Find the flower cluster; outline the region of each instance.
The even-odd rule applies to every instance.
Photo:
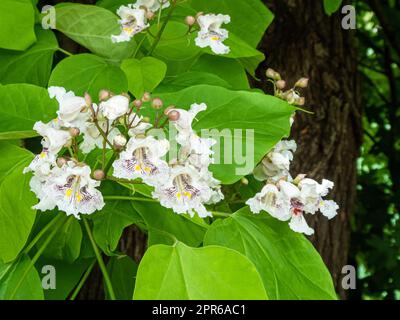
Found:
[[[33,129],[43,137],[42,142],[43,149],[23,172],[34,172],[29,185],[40,201],[33,208],[44,211],[56,208],[79,218],[79,214],[90,214],[103,208],[104,202],[101,192],[97,189],[103,179],[123,179],[120,181],[144,183],[154,188],[153,197],[159,200],[162,205],[180,214],[187,213],[193,216],[196,212],[200,217],[211,216],[204,205],[215,203],[223,199],[218,180],[214,179],[208,167],[213,161],[211,147],[217,142],[212,139],[204,139],[199,137],[192,128],[192,124],[197,114],[208,107],[204,104],[193,104],[189,110],[179,109],[173,106],[166,108],[162,116],[177,129],[176,141],[180,145],[179,156],[168,163],[164,159],[169,149],[169,141],[164,138],[158,139],[148,130],[154,126],[139,114],[144,102],[150,102],[157,111],[164,105],[159,98],[151,99],[150,94],[145,93],[142,99],[131,102],[128,94],[115,95],[103,89],[99,95],[99,104],[93,103],[91,97],[87,94],[83,97],[78,97],[72,92],[60,87],[50,87],[48,91],[51,98],[56,98],[59,105],[56,118],[48,123],[36,122]],[[115,153],[107,166],[104,162],[101,170],[92,169],[78,158],[97,148],[103,149],[103,162],[105,158],[105,150],[110,149]],[[157,113],[155,124],[161,120]],[[112,175],[107,174],[112,167]]]
[[[123,42],[130,41],[133,36],[150,27],[149,21],[155,16],[155,12],[159,11],[170,6],[170,1],[166,0],[139,0],[133,4],[123,5],[117,9],[117,14],[120,18],[118,21],[122,32],[118,35],[111,35],[112,42]],[[189,27],[188,34],[192,32],[195,25],[199,27],[195,43],[200,48],[210,47],[215,54],[228,54],[231,49],[222,42],[228,38],[229,32],[225,29],[221,28],[222,24],[230,23],[230,16],[221,14],[204,14],[200,12],[195,17],[191,16],[185,17],[185,22]]]
[[[283,221],[289,221],[289,227],[294,231],[311,235],[315,232],[309,227],[304,217],[304,214],[314,214],[319,211],[330,220],[337,214],[338,206],[333,200],[327,200],[323,199],[334,186],[333,182],[323,179],[321,184],[314,180],[306,177],[306,174],[299,174],[294,180],[290,173],[290,164],[293,159],[293,154],[297,148],[295,140],[281,140],[262,160],[256,167],[253,172],[255,178],[266,183],[260,192],[246,202],[249,206],[251,211],[257,214],[261,211],[266,211],[272,216]],[[301,105],[304,104],[304,98],[292,89],[285,92],[282,91],[285,86],[285,81],[281,79],[280,75],[272,69],[267,69],[267,76],[274,81],[275,95],[286,100],[290,103]],[[302,78],[296,83],[295,87],[305,88],[308,83],[308,79]],[[290,97],[289,92],[296,96]],[[290,122],[293,123],[293,117]]]

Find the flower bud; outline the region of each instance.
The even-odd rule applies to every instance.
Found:
[[[305,77],[301,78],[296,82],[295,87],[304,88],[306,88],[308,86],[309,80],[308,78],[303,78]]]
[[[152,102],[152,104],[153,108],[157,109],[157,110],[161,108],[163,105],[163,101],[159,98],[154,98]]]
[[[171,111],[167,113],[169,114],[167,114],[170,121],[177,121],[180,117],[180,113],[178,111],[174,110]]]
[[[110,91],[103,89],[101,91],[100,89],[99,95],[99,99],[100,101],[104,101],[108,99],[111,95]]]
[[[189,26],[191,27],[192,26],[196,23],[196,18],[192,16],[187,16],[185,19],[185,23]]]
[[[67,163],[67,160],[65,158],[61,157],[57,159],[56,162],[57,166],[61,168],[61,167]]]
[[[155,15],[154,12],[147,10],[145,15],[148,20],[152,20],[153,19]]]
[[[271,68],[268,68],[266,72],[266,76],[269,78],[273,79],[274,80],[281,80],[281,78],[280,74]]]
[[[276,83],[276,87],[281,90],[285,88],[286,84],[287,83],[283,80],[278,80]]]
[[[90,107],[92,104],[92,99],[90,95],[88,94],[90,93],[85,92],[84,96],[86,104],[86,106]]]
[[[99,170],[95,170],[93,174],[93,178],[96,180],[101,181],[99,180],[104,180],[105,176],[105,172],[103,170],[97,169]]]
[[[142,106],[143,102],[140,100],[137,99],[133,101],[133,105],[138,109]]]
[[[74,128],[69,128],[69,132],[72,137],[76,137],[79,136],[80,132],[81,131],[77,128],[73,127]]]
[[[303,97],[301,97],[297,99],[296,104],[300,106],[303,106],[305,103],[305,98]]]
[[[150,122],[150,118],[146,116],[147,117],[143,117],[141,120],[141,122],[148,123]]]
[[[126,145],[127,141],[127,140],[124,135],[118,134],[120,135],[115,136],[113,140],[113,144],[116,149],[121,149]]]
[[[248,179],[244,177],[241,179],[241,183],[244,185],[248,185],[249,183]]]
[[[148,92],[144,92],[142,99],[143,102],[147,102],[150,101],[151,97],[150,93]]]
[[[171,110],[177,108],[173,105],[168,106],[164,111],[164,114],[167,115],[168,115],[168,114]]]

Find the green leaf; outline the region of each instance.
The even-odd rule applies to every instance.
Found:
[[[23,276],[31,262],[29,256],[23,255],[15,261],[5,264],[0,261],[0,300],[43,300],[44,296],[41,282],[38,273],[34,267],[31,267],[21,284],[20,285],[20,280]],[[18,289],[15,291],[15,287],[19,285]]]
[[[130,225],[140,223],[142,220],[140,216],[133,207],[130,201],[113,201],[107,200],[104,208],[90,217],[94,224],[93,234],[97,244],[106,254],[111,255],[116,248],[125,228]]]
[[[137,275],[134,299],[141,300],[147,299],[154,300],[229,300],[267,299],[260,276],[253,265],[246,257],[235,251],[226,248],[215,246],[200,248],[192,248],[178,242],[174,246],[158,245],[149,248],[140,263]]]
[[[145,57],[140,60],[136,59],[127,59],[122,62],[121,68],[125,73],[128,80],[128,89],[135,97],[140,99],[145,91],[152,92],[164,78],[167,70],[167,66],[164,62],[152,57]]]
[[[36,41],[34,30],[34,24],[35,14],[33,6],[30,0],[2,0],[0,3],[0,48],[15,50],[25,50]]]
[[[4,84],[13,83],[29,83],[44,87],[46,86],[50,75],[53,61],[53,53],[58,49],[58,44],[55,36],[52,31],[42,29],[37,26],[36,31],[38,41],[24,52],[18,52],[10,50],[0,49],[0,82]]]
[[[96,5],[107,9],[113,12],[116,12],[118,8],[122,5],[126,5],[131,4],[134,2],[131,0],[101,0],[97,1]]]
[[[64,3],[56,6],[56,29],[60,31],[70,38],[99,56],[118,61],[132,56],[136,48],[136,44],[134,40],[128,42],[114,43],[111,40],[111,36],[120,34],[120,29],[117,16],[108,10],[97,6],[68,3]]]
[[[72,263],[68,263],[64,261],[46,258],[41,256],[37,262],[36,262],[35,266],[41,273],[42,268],[49,265],[54,267],[56,272],[56,288],[51,290],[51,288],[44,290],[44,295],[46,300],[64,300],[68,297],[75,287],[79,281],[83,274],[88,268],[93,261],[93,259],[78,259]],[[42,280],[46,275],[46,273],[42,273]]]
[[[27,166],[34,156],[25,150],[12,145],[1,143],[0,150],[5,157],[1,159],[1,172],[5,176],[1,178],[0,193],[0,235],[0,261],[7,262],[14,260],[25,244],[28,238],[36,216],[35,211],[31,208],[37,201],[29,186],[30,175],[22,173],[23,168]]]
[[[242,65],[237,61],[233,59],[227,59],[222,56],[208,55],[207,54],[201,56],[191,68],[190,71],[200,71],[212,73],[217,76],[226,81],[231,85],[232,89],[239,90],[245,90],[250,89],[247,76],[245,71]]]
[[[91,54],[81,54],[69,57],[61,61],[54,69],[50,77],[49,86],[61,86],[73,91],[77,95],[83,95],[86,91],[95,99],[97,98],[100,90],[103,89],[107,89],[117,93],[126,92],[128,89],[127,79],[121,69],[116,66],[109,63],[102,58]]]
[[[131,204],[143,219],[149,234],[148,242],[148,246],[156,244],[172,244],[177,240],[185,243],[191,246],[199,246],[204,236],[207,226],[205,223],[192,219],[186,215],[178,215],[171,210],[163,207],[158,202],[145,202],[135,201]]]
[[[265,212],[259,215],[253,215],[247,206],[226,219],[214,222],[206,234],[204,241],[205,245],[221,245],[235,250],[245,255],[253,262],[262,278],[268,295],[272,299],[336,299],[331,276],[318,253],[313,246],[303,235],[294,232],[288,227],[287,223],[279,221],[270,216]]]
[[[110,278],[117,300],[131,300],[132,298],[135,285],[135,281],[137,269],[137,264],[128,256],[123,256],[121,257],[111,257],[107,265],[107,269],[110,276]]]
[[[179,108],[188,109],[192,103],[206,103],[208,107],[206,111],[200,112],[195,118],[199,121],[194,120],[194,130],[209,129],[211,137],[219,141],[216,148],[220,147],[220,151],[215,156],[220,158],[220,162],[209,166],[217,179],[221,180],[223,184],[231,184],[252,171],[254,167],[271,148],[283,137],[288,135],[290,127],[289,119],[295,109],[282,100],[275,97],[256,92],[238,91],[232,91],[224,88],[205,85],[191,87],[175,93],[159,94],[165,105],[173,104]],[[232,143],[233,150],[229,150],[225,143]],[[246,154],[246,159],[239,159],[238,154]],[[245,152],[248,146],[250,151]],[[219,131],[213,132],[212,128]]]
[[[79,257],[80,253],[82,238],[82,232],[81,227],[79,223],[75,217],[71,216],[61,227],[56,234],[52,240],[48,245],[43,252],[43,257],[58,260],[62,260],[68,263],[72,263]],[[52,230],[51,230],[43,236],[38,242],[36,246],[39,248]]]
[[[197,12],[201,11],[205,13],[218,13],[230,15],[232,21],[228,24],[224,24],[223,27],[235,34],[254,48],[258,45],[267,28],[273,20],[274,16],[270,10],[265,6],[261,0],[215,0],[211,1],[197,0],[189,0],[189,4]]]
[[[342,3],[342,0],[323,0],[324,9],[326,14],[331,15],[337,11],[340,7]]]
[[[56,111],[58,108],[57,101],[49,98],[47,90],[43,88],[28,84],[8,84],[10,85],[0,86],[0,140],[9,139],[17,139],[37,136],[37,133],[32,129],[35,122],[40,120],[44,122],[47,122],[56,117]]]

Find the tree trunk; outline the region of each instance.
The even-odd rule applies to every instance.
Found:
[[[340,12],[330,17],[324,13],[322,1],[300,0],[270,0],[264,1],[275,15],[275,20],[268,30],[259,49],[265,53],[267,59],[258,69],[258,77],[261,81],[254,84],[269,92],[264,70],[269,67],[278,71],[290,87],[302,76],[310,77],[310,86],[303,91],[306,98],[306,108],[315,114],[298,112],[292,130],[292,137],[296,140],[298,147],[292,167],[292,174],[307,173],[309,177],[319,180],[325,178],[335,182],[332,198],[340,205],[339,215],[330,221],[321,215],[316,215],[307,220],[315,230],[315,235],[310,238],[313,243],[322,256],[333,277],[336,290],[343,299],[347,295],[341,284],[341,268],[347,264],[350,239],[350,218],[353,208],[356,191],[356,162],[362,140],[361,109],[357,71],[357,63],[355,46],[354,31],[341,29],[342,16]]]

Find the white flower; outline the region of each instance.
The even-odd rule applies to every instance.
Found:
[[[80,145],[81,151],[86,154],[90,152],[97,147],[101,149],[103,148],[104,139],[100,132],[94,123],[88,123],[84,130],[82,131],[83,135],[83,141]],[[111,141],[121,132],[116,128],[112,128],[108,134],[108,140]],[[107,128],[107,120],[99,118],[102,120],[98,120],[98,124],[105,133],[109,128]],[[105,148],[111,148],[107,143]]]
[[[24,168],[23,173],[32,172],[36,172],[45,174],[48,173],[48,172],[50,165],[54,165],[56,160],[56,155],[52,153],[49,152],[48,149],[44,148],[40,154],[36,155],[32,162],[30,163],[28,167]]]
[[[132,137],[135,137],[136,135],[145,134],[146,130],[150,129],[153,126],[149,123],[143,122],[143,117],[136,114],[132,112],[129,116],[128,118],[128,122],[132,128],[128,130],[128,135]]]
[[[111,35],[112,42],[123,42],[128,41],[136,34],[147,28],[149,25],[146,18],[146,11],[143,9],[135,8],[131,5],[126,6],[122,5],[117,11],[117,13],[120,17],[119,23],[121,26],[121,34],[116,36],[117,35]]]
[[[99,106],[104,116],[105,117],[111,121],[113,121],[118,118],[125,114],[126,114],[129,109],[129,99],[126,97],[122,95],[117,95],[112,97],[106,101],[101,102]]]
[[[276,184],[266,184],[260,192],[246,202],[253,213],[258,213],[263,210],[267,212],[272,216],[282,221],[290,220],[289,227],[294,231],[310,235],[314,233],[313,229],[309,227],[304,217],[305,213],[313,214],[318,210],[329,219],[333,218],[336,214],[338,206],[333,200],[323,200],[322,197],[328,193],[328,189],[333,187],[333,183],[327,180],[323,180],[322,185],[311,179],[302,179],[297,186],[293,183],[281,180]]]
[[[287,177],[290,181],[291,177],[289,171],[290,164],[293,159],[293,154],[296,150],[297,146],[294,140],[282,140],[266,155],[258,166],[254,170],[254,175],[256,179],[262,181],[267,180],[272,182],[276,182],[281,179]]]
[[[162,9],[166,8],[170,6],[169,0],[138,0],[134,5],[135,8],[139,8],[142,6],[146,7],[149,10],[153,12],[155,12],[159,10],[161,8]]]
[[[168,178],[164,183],[156,185],[155,189],[153,193],[153,198],[158,199],[162,206],[173,209],[173,211],[179,214],[183,214],[187,213],[194,217],[195,211],[201,217],[211,216],[211,213],[207,211],[204,204],[208,202],[212,196],[213,192],[209,185],[202,179],[198,171],[189,165],[178,165],[171,168]]]
[[[75,127],[81,130],[83,129],[90,117],[90,111],[86,104],[86,100],[82,97],[77,97],[72,91],[66,92],[65,88],[61,87],[53,87],[48,88],[49,95],[52,99],[55,97],[59,104],[59,110],[57,111],[58,117],[64,127]]]
[[[119,160],[114,161],[113,166],[114,170],[113,175],[118,178],[130,179],[131,180],[138,178],[142,178],[144,182],[150,185],[153,185],[157,183],[161,183],[162,179],[168,174],[168,165],[165,161],[161,159],[167,152],[169,148],[169,143],[166,139],[162,140],[156,140],[153,136],[148,136],[144,138],[130,138],[125,151],[121,152]]]
[[[64,146],[71,140],[71,136],[69,132],[65,130],[61,130],[56,128],[56,122],[50,122],[46,124],[40,121],[35,123],[33,129],[39,133],[43,137],[42,142],[43,149],[47,152],[51,154],[57,154],[62,148]]]
[[[221,28],[221,24],[225,24],[230,22],[230,16],[226,15],[218,14],[219,15],[211,14],[206,14],[198,17],[198,22],[201,29],[198,33],[198,35],[195,41],[196,45],[202,48],[209,46],[214,53],[219,54],[226,54],[230,51],[229,47],[223,44],[223,41],[228,38],[228,31]]]
[[[179,113],[179,117],[176,121],[171,121],[175,126],[178,131],[177,141],[182,145],[185,145],[184,141],[188,141],[189,137],[193,132],[192,125],[193,121],[198,113],[207,109],[207,105],[204,103],[199,104],[195,103],[191,105],[190,110],[179,109],[175,108],[173,109],[169,109],[168,112],[175,111]]]
[[[118,134],[119,135],[115,136],[113,140],[112,140],[114,145],[119,147],[123,147],[126,145],[127,141],[127,140],[124,135]]]
[[[73,215],[79,219],[79,214],[90,214],[103,208],[104,204],[102,194],[96,189],[100,184],[100,182],[95,180],[90,177],[91,169],[86,165],[79,165],[70,160],[67,164],[60,168],[54,167],[52,173],[42,187],[43,193],[38,195],[41,201],[34,208],[42,210],[43,206],[42,202],[51,203],[55,204],[60,210],[64,211],[68,215]]]
[[[47,162],[48,163],[42,163],[40,167],[36,168],[32,177],[30,181],[30,188],[32,192],[34,192],[37,198],[40,199],[39,203],[32,208],[43,211],[55,209],[56,204],[52,197],[52,194],[45,191],[44,187],[46,183],[52,176],[53,172],[51,164]],[[24,169],[24,173],[26,172]]]

